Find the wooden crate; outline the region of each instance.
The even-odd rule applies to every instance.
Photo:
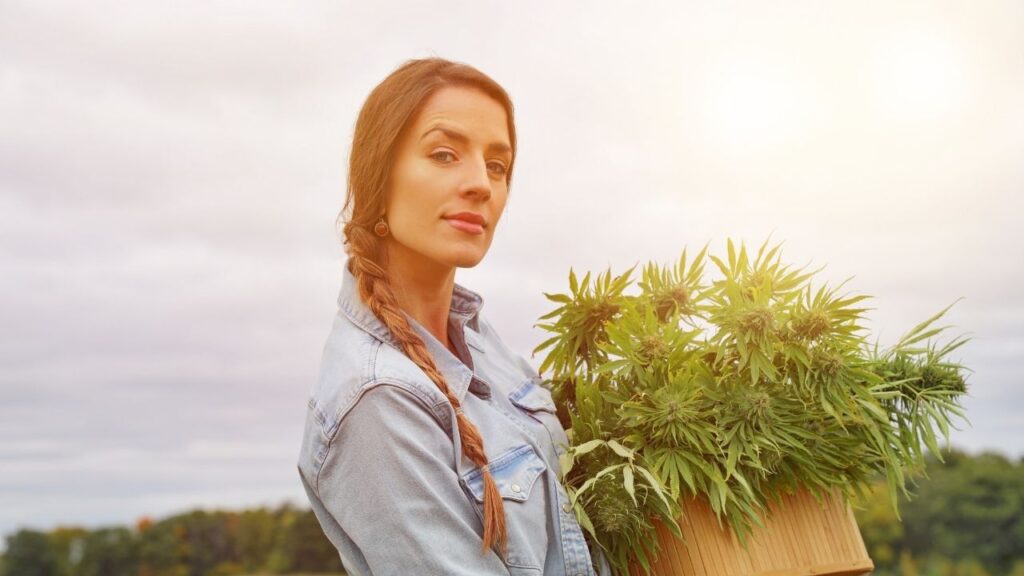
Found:
[[[709,505],[702,498],[684,501],[680,528],[687,542],[678,541],[660,522],[656,524],[661,551],[658,560],[652,564],[652,575],[663,576],[857,576],[871,572],[875,567],[868,555],[852,510],[844,504],[840,495],[833,493],[820,504],[808,491],[802,490],[793,495],[785,495],[779,505],[772,505],[764,529],[754,526],[746,552],[728,525],[723,531]],[[631,576],[641,576],[644,572],[637,564],[630,569]]]

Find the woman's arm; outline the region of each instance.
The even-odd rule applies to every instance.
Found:
[[[480,523],[452,468],[453,442],[422,403],[410,393],[397,386],[381,384],[366,392],[342,420],[317,481],[317,492],[325,510],[329,512],[362,553],[373,575],[508,575],[509,571],[493,550],[481,553],[482,539],[476,529]]]

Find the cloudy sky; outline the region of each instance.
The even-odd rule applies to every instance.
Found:
[[[770,235],[793,266],[827,266],[817,277],[852,293],[869,294],[871,337],[888,346],[913,325],[963,297],[946,315],[947,337],[972,336],[953,357],[970,367],[967,425],[952,435],[954,446],[1024,456],[1024,402],[1018,372],[1024,351],[1024,201],[1024,5],[1014,0],[965,2],[646,2],[278,2],[16,2],[0,0],[0,449],[0,535],[18,527],[97,526],[205,506],[237,507],[305,501],[295,468],[306,399],[335,310],[343,254],[333,221],[342,203],[348,150],[358,108],[374,85],[407,58],[436,55],[473,64],[503,84],[515,101],[520,150],[510,201],[490,252],[478,268],[459,271],[457,281],[481,293],[493,324],[524,357],[545,337],[532,323],[550,308],[540,292],[565,290],[568,269],[621,271],[638,261],[673,262],[685,247],[723,254],[727,237],[755,248]]]

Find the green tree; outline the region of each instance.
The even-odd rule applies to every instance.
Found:
[[[946,557],[940,556],[933,556],[929,562],[929,576],[956,576],[956,570],[952,561]]]
[[[857,521],[869,555],[878,567],[895,565],[903,545],[904,527],[898,519],[889,499],[886,483],[883,478],[878,478],[872,485],[871,489],[865,492],[865,496],[857,500],[855,510]]]
[[[912,553],[907,550],[905,550],[900,553],[899,564],[901,576],[919,576],[920,574],[916,562],[913,557]]]
[[[6,538],[6,551],[4,565],[4,576],[58,576],[58,559],[46,534],[42,532],[27,529],[23,529]]]
[[[238,559],[234,540],[229,525],[231,514],[219,511],[211,512],[203,510],[196,510],[175,518],[180,549],[184,552],[184,560],[190,576],[205,576],[219,564],[226,562],[236,563]]]
[[[905,532],[905,546],[917,555],[932,552],[954,559],[973,558],[993,573],[1006,574],[1016,559],[1024,558],[1022,518],[1024,514],[1024,471],[999,454],[983,453],[974,457],[955,451],[945,457],[946,465],[939,464],[933,456],[929,456],[928,479],[919,481],[911,500],[901,507]],[[958,565],[957,571],[968,570]]]
[[[237,547],[241,563],[247,572],[258,572],[266,567],[277,530],[274,514],[264,506],[258,509],[246,510],[240,514],[237,535]]]
[[[112,527],[91,531],[86,538],[78,573],[82,576],[97,576],[126,575],[135,574],[138,570],[138,554],[136,537],[132,530],[122,527]]]
[[[155,523],[139,522],[138,530],[139,576],[188,576],[188,568],[184,563],[181,556],[175,530],[175,520],[163,520]]]
[[[78,567],[84,551],[85,541],[89,533],[87,529],[79,527],[58,527],[47,534],[57,559],[57,573],[61,576],[76,576],[78,572]]]
[[[956,566],[956,572],[957,576],[990,576],[990,572],[986,569],[982,563],[975,558],[972,557],[959,561]]]
[[[286,507],[281,515],[282,529],[279,533],[269,563],[269,568],[277,573],[290,572],[343,572],[343,567],[337,550],[326,537],[312,510],[294,510]]]

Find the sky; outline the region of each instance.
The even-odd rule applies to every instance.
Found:
[[[973,453],[991,449],[1014,459],[1024,456],[1024,402],[1019,373],[1024,351],[1024,201],[1024,5],[1014,0],[963,2],[695,2],[263,1],[92,2],[0,0],[0,533],[65,525],[99,527],[190,510],[307,503],[295,467],[309,393],[335,310],[344,254],[334,220],[343,203],[347,161],[356,114],[371,89],[404,60],[434,55],[471,64],[501,83],[514,99],[519,151],[509,201],[489,252],[477,267],[459,270],[455,281],[482,294],[485,313],[507,343],[538,367],[530,353],[546,336],[534,323],[552,307],[542,292],[566,292],[569,269],[620,272],[637,262],[673,263],[685,248],[724,256],[729,237],[755,251],[770,236],[786,264],[819,268],[816,283],[844,284],[843,293],[872,295],[866,326],[883,347],[953,302],[940,343],[962,334],[972,338],[951,357],[970,368],[966,414],[950,444]]]

